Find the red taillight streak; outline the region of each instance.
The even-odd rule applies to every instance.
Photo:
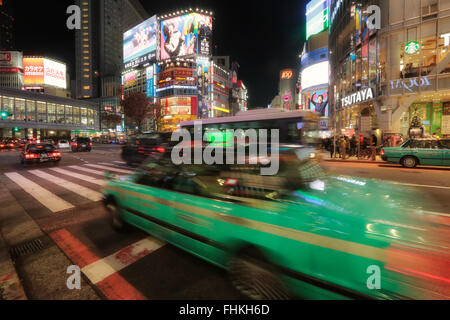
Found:
[[[428,279],[432,279],[444,282],[450,283],[450,279],[426,273],[420,271],[405,267],[402,267],[402,269],[398,269],[391,267],[386,267],[387,270],[389,270],[407,275],[412,276],[418,276],[422,278]]]
[[[164,153],[166,151],[165,148],[160,147],[152,149],[160,153]]]
[[[28,159],[32,159],[37,158],[40,156],[36,154],[28,154],[24,156]]]

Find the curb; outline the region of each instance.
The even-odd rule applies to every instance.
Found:
[[[10,257],[9,252],[4,241],[2,236],[0,234],[0,296],[0,300],[28,300],[25,294],[23,287],[19,278],[17,274],[13,263]]]
[[[344,163],[356,163],[373,164],[385,164],[388,162],[380,161],[373,161],[355,160],[349,160],[331,159],[327,159],[323,161],[329,162]]]

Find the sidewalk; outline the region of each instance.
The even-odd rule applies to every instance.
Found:
[[[375,161],[364,159],[359,159],[356,157],[348,157],[348,158],[344,160],[339,158],[338,154],[336,158],[331,158],[329,152],[325,152],[322,154],[322,158],[324,161],[333,162],[337,162],[354,163],[358,163],[377,164],[387,164],[381,158],[381,156],[377,156]]]
[[[6,231],[11,228],[13,222],[16,227],[17,225],[17,220],[13,218],[16,216],[16,211],[14,207],[15,201],[12,200],[9,192],[0,184],[0,259],[0,300],[27,300],[22,284],[17,274],[16,269],[9,252],[10,247],[5,239],[5,232],[10,233]]]

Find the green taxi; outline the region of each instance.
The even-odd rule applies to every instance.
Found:
[[[385,161],[394,163],[398,163],[407,168],[414,168],[418,165],[445,166],[450,166],[450,139],[444,139],[440,140],[436,139],[413,139],[405,142],[402,146],[394,148],[383,148],[381,152],[382,158]]]
[[[450,292],[445,282],[436,280],[447,276],[449,261],[448,256],[449,246],[427,223],[422,212],[413,201],[418,196],[385,182],[340,176],[327,176],[319,165],[303,153],[301,149],[285,148],[280,153],[280,170],[277,176],[261,176],[258,166],[204,165],[173,165],[169,155],[162,155],[146,163],[132,176],[116,178],[107,175],[107,185],[104,190],[104,200],[113,228],[121,232],[133,226],[228,271],[232,284],[249,298],[266,300],[299,298],[304,299],[449,299]],[[430,260],[427,250],[432,250],[441,260]]]

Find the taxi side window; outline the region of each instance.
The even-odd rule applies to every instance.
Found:
[[[441,140],[439,146],[440,144],[440,148],[443,149],[450,149],[450,140]]]

